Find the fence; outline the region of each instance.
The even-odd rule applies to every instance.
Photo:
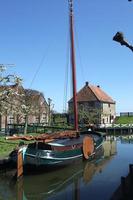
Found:
[[[118,135],[122,134],[126,135],[129,134],[133,134],[133,124],[106,124],[102,125],[103,126],[97,128],[97,132],[98,131],[106,133],[106,135],[111,134]]]
[[[133,116],[133,112],[122,112],[121,111],[120,116]]]
[[[62,127],[58,126],[49,126],[42,124],[29,124],[27,128],[27,133],[45,133],[57,131],[66,129],[68,130],[73,128],[69,127],[71,128],[63,126]],[[4,134],[8,135],[19,134],[23,134],[24,132],[24,124],[8,124],[6,128],[4,129],[0,129],[0,135],[6,135]]]

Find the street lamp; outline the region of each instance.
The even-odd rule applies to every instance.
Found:
[[[48,116],[48,124],[50,127],[51,121],[51,105],[52,99],[48,98],[48,109],[49,107]]]
[[[117,32],[113,38],[114,41],[118,42],[122,45],[126,46],[127,47],[132,51],[133,51],[133,46],[128,43],[124,38],[124,36],[122,32]],[[132,0],[130,0],[130,1],[131,1]]]

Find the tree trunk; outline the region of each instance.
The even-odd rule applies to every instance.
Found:
[[[0,113],[0,129],[1,131],[2,119],[2,115]]]
[[[24,135],[27,134],[28,122],[28,115],[26,115],[25,118],[24,131]]]

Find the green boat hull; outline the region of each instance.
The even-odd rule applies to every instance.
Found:
[[[78,139],[74,140],[75,139],[70,139],[72,140],[71,145],[69,141],[66,142],[66,145],[58,146],[53,146],[58,144],[58,141],[55,142],[57,143],[51,143],[44,147],[46,148],[42,149],[36,148],[35,147],[34,145],[28,146],[24,154],[24,164],[26,164],[34,166],[54,166],[65,165],[75,160],[83,158],[83,139],[86,134],[82,136],[80,136],[79,142]],[[103,139],[101,135],[97,135],[97,139],[95,139],[95,150],[97,149],[102,145]],[[95,153],[95,151],[90,155],[90,157],[94,155]],[[65,142],[65,138],[63,141],[63,145]],[[51,149],[49,149],[49,146],[51,146]],[[62,141],[59,143],[62,144]]]

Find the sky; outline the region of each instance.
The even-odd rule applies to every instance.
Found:
[[[14,74],[20,76],[23,80],[23,87],[28,88],[35,89],[43,92],[46,99],[51,98],[55,111],[62,112],[64,107],[64,103],[66,100],[65,90],[66,74],[69,56],[68,52],[69,44],[69,35],[68,0],[0,0],[0,64],[14,64],[14,67],[7,67],[7,72],[10,74]],[[129,49],[112,40],[117,31],[123,32],[125,37],[129,43],[133,44],[133,2],[128,2],[128,0],[97,0],[93,1],[87,0],[74,0],[74,18],[76,63],[77,85],[77,90],[80,90],[84,85],[86,81],[93,85],[98,85],[110,96],[116,101],[116,113],[133,111],[133,52]],[[68,92],[68,101],[71,97],[71,92]],[[70,78],[67,79],[70,83]]]

